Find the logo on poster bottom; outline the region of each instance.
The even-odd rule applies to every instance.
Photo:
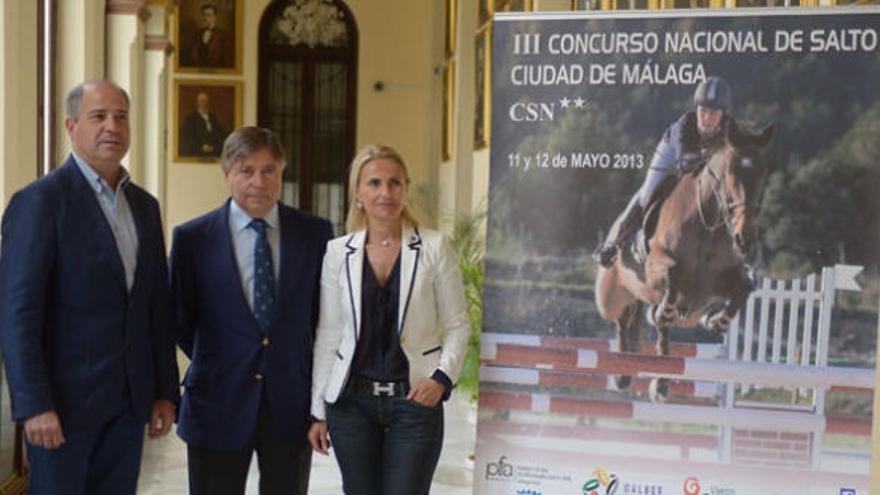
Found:
[[[593,470],[594,478],[587,480],[582,487],[582,495],[614,495],[616,492],[618,487],[619,481],[616,475],[607,473],[603,468],[598,467]],[[605,488],[600,493],[599,488]]]
[[[853,488],[846,488],[842,487],[839,491],[839,495],[857,495],[857,490]]]
[[[684,495],[735,495],[735,490],[731,488],[720,487],[713,484],[704,490],[697,477],[689,477],[684,481],[683,491]]]
[[[506,462],[506,456],[501,456],[497,462],[490,462],[486,464],[485,480],[497,480],[502,479],[506,480],[512,478],[514,474],[514,466],[510,463]]]

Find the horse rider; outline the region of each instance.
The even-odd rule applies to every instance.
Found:
[[[715,146],[724,136],[724,131],[730,120],[727,114],[732,98],[731,86],[721,77],[711,76],[699,84],[692,98],[697,109],[688,111],[668,127],[657,146],[643,184],[630,200],[626,208],[615,220],[604,242],[592,257],[606,269],[613,264],[623,244],[642,222],[644,213],[651,202],[661,199],[659,195],[672,190],[671,187],[657,187],[667,180],[677,180],[679,174],[702,160],[704,152]]]

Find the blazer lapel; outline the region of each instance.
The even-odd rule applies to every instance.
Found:
[[[229,225],[229,213],[231,198],[213,215],[213,231],[217,237],[216,241],[223,251],[221,262],[213,269],[217,270],[230,272],[223,278],[233,281],[237,290],[235,291],[239,296],[239,302],[245,313],[249,315],[249,322],[251,322],[253,328],[259,329],[259,325],[247,301],[242,282],[238,269],[238,264],[233,245],[232,236]]]
[[[64,167],[69,178],[73,193],[72,198],[74,202],[82,206],[81,210],[88,225],[92,226],[99,253],[110,263],[112,272],[123,289],[128,292],[123,263],[109,223],[96,198],[94,190],[78,167],[72,156],[71,156]]]
[[[276,282],[276,298],[275,311],[269,329],[274,328],[274,322],[278,320],[282,310],[282,297],[290,284],[296,281],[292,277],[301,271],[302,262],[307,258],[303,255],[306,243],[296,239],[301,230],[296,228],[296,219],[292,210],[279,202],[278,211],[278,225],[280,237],[279,256],[279,278]]]
[[[355,341],[357,341],[360,331],[359,319],[361,314],[361,291],[364,256],[364,243],[366,231],[362,230],[351,234],[345,245],[346,253],[345,252],[346,259],[345,266],[348,285],[349,300],[352,313],[352,317]]]
[[[399,302],[398,308],[399,316],[398,333],[402,335],[409,303],[417,274],[420,255],[420,250],[422,242],[417,229],[408,228],[404,228],[402,232],[401,245],[401,272]]]
[[[129,186],[125,187],[124,192],[135,225],[137,238],[138,242],[137,247],[135,272],[132,287],[132,293],[137,286],[138,280],[142,277],[141,272],[145,264],[146,258],[146,254],[150,250],[143,244],[147,238],[144,231],[145,227],[144,223],[148,213],[144,209],[142,204],[138,201],[130,183]]]

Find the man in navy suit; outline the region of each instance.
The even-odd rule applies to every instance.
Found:
[[[120,162],[129,147],[129,97],[121,88],[107,81],[88,81],[68,93],[66,126],[74,150],[63,166],[14,194],[3,216],[0,261],[0,338],[11,396],[13,418],[24,424],[31,477],[29,494],[135,494],[146,422],[152,438],[167,434],[173,423],[179,392],[173,336],[174,323],[168,286],[164,243],[158,204],[150,194],[133,184]]]
[[[313,339],[317,321],[320,269],[327,241],[333,236],[329,222],[278,203],[286,157],[277,136],[267,128],[245,127],[230,133],[224,144],[221,160],[224,178],[233,196],[219,208],[174,229],[171,263],[172,290],[178,323],[178,345],[193,360],[184,380],[185,391],[180,410],[178,434],[187,442],[190,494],[244,494],[250,460],[256,450],[260,469],[260,494],[306,494],[312,454],[306,436],[309,420]]]

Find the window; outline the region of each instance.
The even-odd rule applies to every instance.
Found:
[[[345,186],[347,167],[354,154],[357,35],[355,23],[347,6],[339,0],[304,0],[293,2],[276,0],[264,11],[260,29],[258,123],[278,133],[287,153],[287,163],[281,197],[284,202],[329,219],[337,233],[343,233],[347,202]]]

